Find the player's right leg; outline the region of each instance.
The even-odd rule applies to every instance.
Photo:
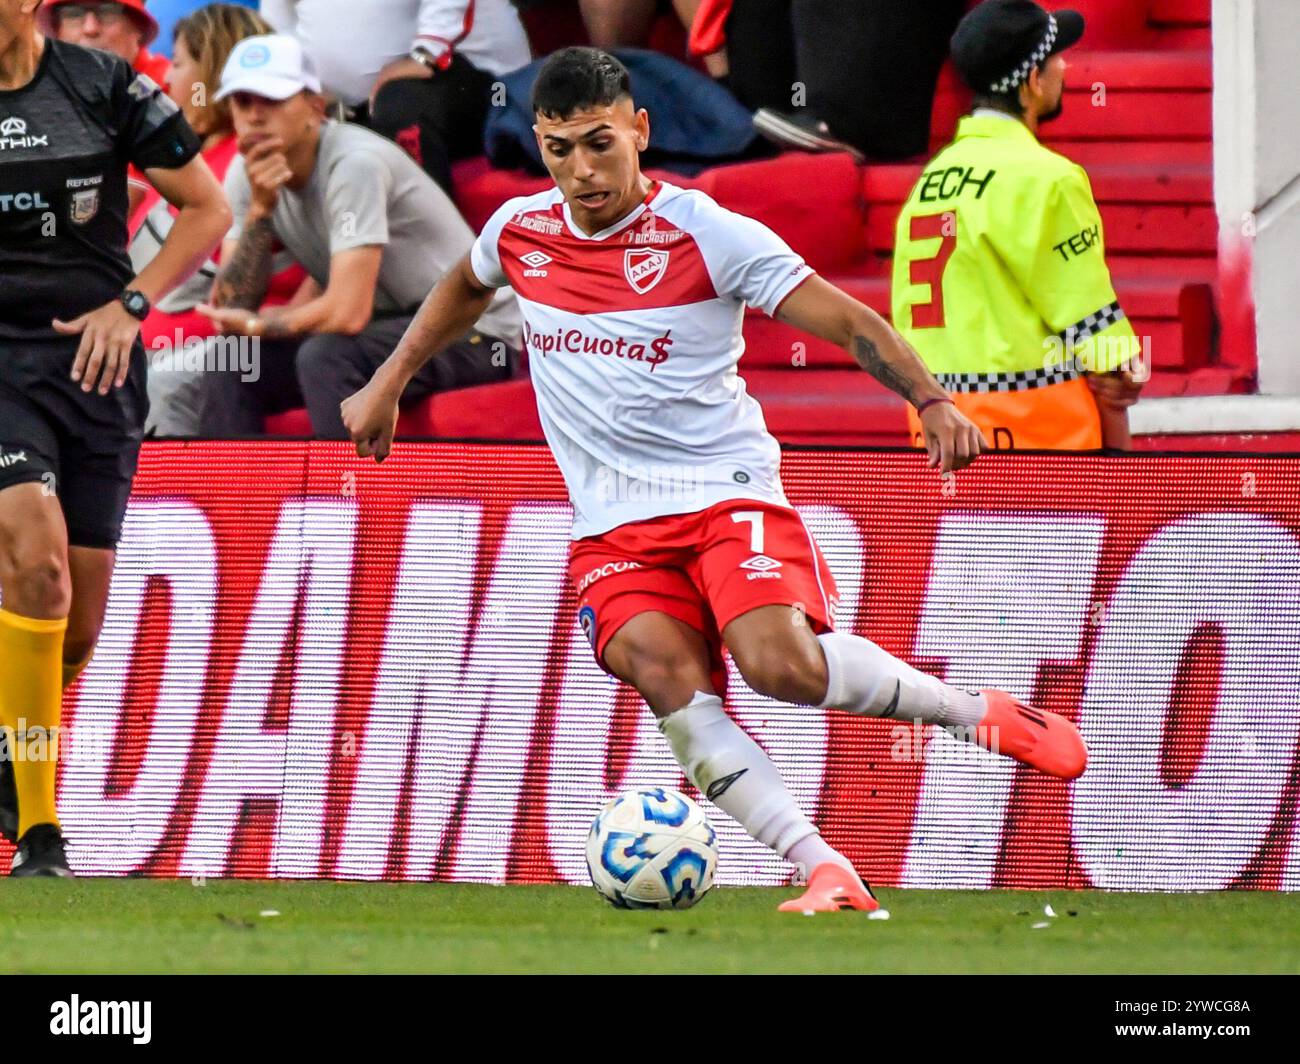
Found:
[[[18,808],[18,847],[13,874],[70,876],[55,807],[56,755],[62,693],[63,645],[71,599],[66,526],[58,500],[40,481],[29,478],[0,487],[0,715]]]
[[[65,690],[72,685],[92,659],[103,625],[115,561],[115,549],[70,545],[68,555],[73,595],[65,638],[61,681]]]
[[[76,348],[76,339],[45,343],[34,341],[8,349],[0,386],[0,717],[11,762],[0,776],[0,820],[18,836],[13,875],[70,875],[55,802],[63,689],[89,658],[102,618],[110,567],[103,564],[119,534],[142,433],[145,407],[144,350],[137,342],[129,381],[106,396],[84,392],[67,374]]]
[[[651,709],[683,772],[702,794],[739,823],[754,838],[806,871],[824,865],[840,869],[852,899],[833,906],[870,909],[878,906],[847,860],[829,846],[794,800],[767,754],[725,713],[720,695],[725,689],[726,673],[721,653],[721,639],[698,589],[683,570],[672,565],[674,540],[691,540],[696,534],[691,515],[648,522],[645,532],[629,525],[596,539],[575,543],[569,569],[579,595],[579,618],[601,666],[638,690]]]
[[[114,560],[114,552],[73,546],[69,546],[68,557],[73,595],[63,646],[63,659],[61,681],[64,690],[71,686],[90,661],[103,624]],[[18,801],[12,763],[7,756],[0,759],[0,836],[17,845],[19,824]]]
[[[700,693],[714,694],[708,646],[701,632],[668,613],[649,610],[637,614],[621,626],[604,648],[604,664],[612,674],[635,688],[659,721],[689,703]]]
[[[753,690],[781,701],[833,708],[857,714],[939,725],[957,738],[1010,757],[1059,778],[1072,779],[1083,773],[1087,751],[1076,727],[1063,717],[1028,706],[1003,692],[966,690],[919,671],[865,638],[833,630],[834,581],[825,560],[798,514],[789,508],[745,501],[720,504],[704,512],[697,569],[698,581],[741,675]],[[755,580],[755,554],[766,564],[764,579]],[[790,607],[798,605],[800,610],[792,617]]]
[[[827,896],[824,908],[871,910],[879,906],[848,860],[829,846],[797,804],[768,755],[726,714],[711,681],[711,649],[702,632],[662,612],[647,611],[630,618],[605,646],[604,660],[610,671],[636,688],[656,715],[658,725],[687,777],[707,798],[735,819],[751,836],[794,864],[843,881],[832,890],[828,884],[811,884]]]

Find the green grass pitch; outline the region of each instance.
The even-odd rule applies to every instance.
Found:
[[[164,880],[0,881],[0,971],[7,973],[606,973],[989,973],[1300,972],[1300,896],[1244,892],[1182,895],[998,891],[878,891],[892,919],[872,921],[857,913],[805,916],[774,911],[790,890],[717,888],[693,910],[677,913],[615,911],[588,888],[422,884],[230,881]]]

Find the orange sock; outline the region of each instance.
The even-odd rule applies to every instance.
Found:
[[[62,646],[68,619],[48,620],[25,617],[0,608],[0,726],[4,727],[13,765],[19,808],[19,836],[38,823],[58,823],[55,799],[60,712],[62,697]]]

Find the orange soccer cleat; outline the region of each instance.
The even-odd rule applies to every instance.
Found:
[[[1062,716],[1030,706],[1003,692],[995,690],[983,690],[988,707],[985,715],[968,739],[993,752],[1003,754],[1050,775],[1069,780],[1082,775],[1087,763],[1087,749],[1077,728]]]
[[[880,908],[879,903],[866,885],[859,882],[858,877],[841,866],[832,862],[825,862],[816,866],[810,875],[805,893],[798,898],[787,900],[778,906],[778,911],[809,913],[820,912],[853,911],[871,912]]]

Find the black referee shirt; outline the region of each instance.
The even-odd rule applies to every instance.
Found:
[[[113,54],[47,39],[36,74],[25,87],[0,92],[0,340],[56,338],[50,319],[70,320],[117,298],[135,274],[127,253],[127,164],[140,168],[180,168],[198,154],[201,144],[178,108],[153,81]]]

